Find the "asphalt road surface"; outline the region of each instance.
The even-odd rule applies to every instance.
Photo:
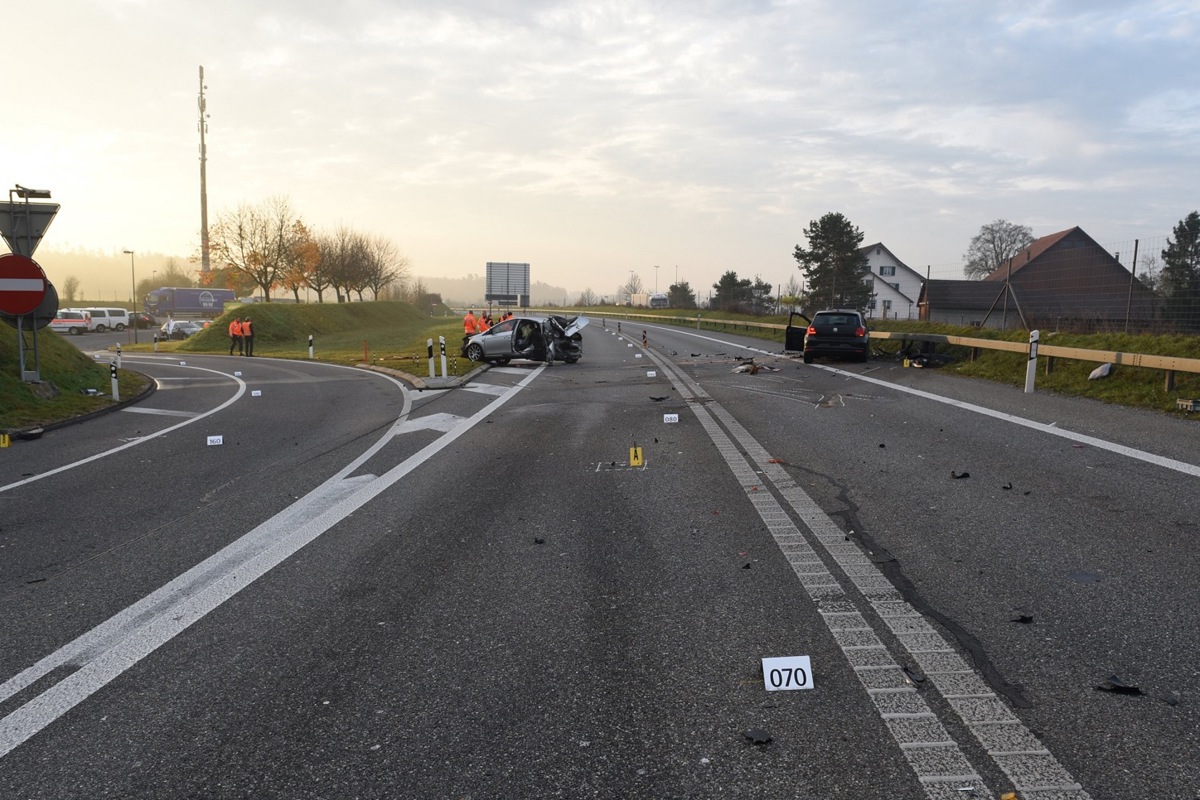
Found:
[[[1035,799],[1200,798],[1200,593],[1195,552],[1200,516],[1195,422],[970,381],[887,362],[800,365],[750,338],[593,320],[581,363],[491,368],[456,390],[418,392],[387,375],[314,363],[213,356],[125,355],[126,364],[155,377],[157,390],[127,408],[0,451],[0,790],[2,798],[201,797],[999,798],[1005,791]],[[757,373],[732,371],[753,356]]]

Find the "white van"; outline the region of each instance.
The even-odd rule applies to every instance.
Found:
[[[107,330],[122,331],[131,324],[128,310],[121,308],[90,307],[92,308],[77,309],[90,314],[96,332],[103,332]]]

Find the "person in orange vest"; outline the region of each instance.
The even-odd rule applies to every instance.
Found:
[[[253,356],[253,350],[254,336],[251,318],[247,316],[243,318],[241,325],[242,337],[244,344],[244,356]]]
[[[468,310],[467,314],[463,317],[464,334],[465,338],[471,336],[477,333],[477,322],[473,310]]]
[[[243,353],[242,329],[240,320],[235,316],[229,326],[228,330],[231,341],[229,354],[231,357],[236,346],[240,354]]]
[[[479,333],[483,333],[490,329],[491,325],[489,318],[481,314],[477,321],[477,328]]]

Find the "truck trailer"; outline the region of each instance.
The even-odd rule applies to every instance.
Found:
[[[175,317],[192,316],[212,318],[221,315],[225,303],[234,301],[236,296],[234,291],[226,289],[194,288],[185,287],[162,287],[148,293],[145,298],[145,311],[155,316],[171,316]]]

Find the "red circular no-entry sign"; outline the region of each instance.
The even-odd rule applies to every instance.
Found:
[[[19,254],[10,253],[0,256],[0,312],[15,316],[28,314],[36,310],[41,303],[45,294],[47,282],[42,268],[30,258]]]

